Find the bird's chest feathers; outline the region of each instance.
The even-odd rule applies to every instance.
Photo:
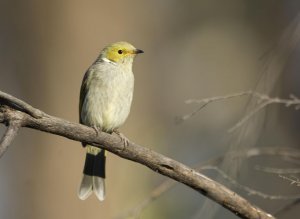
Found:
[[[134,78],[132,73],[114,72],[110,72],[110,74],[103,75],[95,75],[94,79],[89,83],[93,83],[89,92],[88,97],[89,98],[88,103],[89,110],[88,110],[90,118],[93,122],[107,130],[110,130],[119,127],[126,119],[129,113],[132,99]]]

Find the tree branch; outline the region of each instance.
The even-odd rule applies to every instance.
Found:
[[[264,108],[271,104],[281,104],[285,106],[286,107],[294,106],[296,111],[300,109],[300,99],[294,95],[290,94],[290,98],[286,99],[282,99],[275,97],[271,97],[267,95],[256,92],[249,90],[251,91],[245,91],[237,93],[230,94],[222,96],[216,96],[208,98],[200,99],[189,99],[184,102],[187,104],[191,104],[195,103],[198,104],[202,104],[190,113],[182,116],[176,119],[177,122],[182,122],[188,119],[189,119],[195,115],[203,108],[207,105],[213,102],[216,102],[230,99],[238,97],[247,96],[255,97],[257,100],[258,105],[251,111],[242,118],[232,127],[227,131],[229,132],[233,132],[243,125],[257,113],[263,109]]]
[[[232,212],[242,218],[257,219],[267,219],[274,218],[272,215],[268,214],[224,186],[216,182],[187,166],[160,154],[148,148],[136,144],[128,141],[128,145],[124,145],[120,137],[116,135],[112,135],[102,132],[97,134],[94,129],[83,125],[71,122],[55,117],[48,115],[45,113],[10,95],[0,92],[0,122],[11,125],[14,120],[16,123],[16,127],[26,127],[61,136],[77,141],[96,146],[109,151],[123,158],[137,162],[148,167],[154,171],[173,179],[186,185],[218,203]],[[6,142],[10,142],[16,134],[17,128],[12,128],[5,133],[14,133],[9,135],[13,137],[8,138],[4,138]]]
[[[12,122],[8,127],[0,142],[0,159],[6,151],[8,147],[12,142],[16,136],[21,126],[21,124],[16,122]]]
[[[12,106],[13,108],[18,109],[27,113],[35,118],[39,118],[46,115],[46,114],[39,110],[35,108],[23,101],[19,99],[18,99],[11,95],[0,91],[0,103],[2,103],[4,105]]]
[[[267,194],[249,187],[242,185],[219,168],[218,167],[219,163],[224,159],[224,156],[219,156],[210,160],[197,164],[194,168],[199,171],[208,170],[214,170],[230,183],[236,187],[248,193],[248,195],[253,195],[257,196],[261,198],[272,200],[300,200],[300,195],[287,196],[281,195],[275,195]],[[177,183],[173,179],[168,178],[159,185],[152,190],[148,197],[141,201],[134,207],[128,210],[122,214],[116,217],[116,219],[135,218],[140,218],[141,213],[153,202],[173,188]],[[236,151],[230,152],[233,157],[242,157],[246,159],[259,156],[278,156],[284,159],[291,158],[300,159],[300,151],[296,149],[289,147],[264,147],[262,148],[252,148],[247,150],[241,151]]]

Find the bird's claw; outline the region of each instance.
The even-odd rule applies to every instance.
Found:
[[[92,127],[95,131],[96,132],[96,136],[100,136],[99,135],[102,131],[101,127],[97,126],[92,126]]]
[[[123,142],[125,146],[128,146],[129,144],[129,139],[119,131],[117,130],[114,131],[115,133],[116,134],[120,137],[122,142]]]

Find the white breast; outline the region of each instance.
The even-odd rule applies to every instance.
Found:
[[[90,69],[91,72],[88,79],[88,84],[89,88],[82,106],[81,117],[84,124],[91,126],[96,126],[101,127],[103,131],[111,131],[117,128],[123,124],[128,116],[130,109],[132,100],[134,85],[134,77],[131,68],[124,70],[118,66],[107,63],[101,63]]]

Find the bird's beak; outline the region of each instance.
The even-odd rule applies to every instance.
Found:
[[[139,49],[136,49],[132,52],[135,54],[145,53],[144,52],[144,51]]]

